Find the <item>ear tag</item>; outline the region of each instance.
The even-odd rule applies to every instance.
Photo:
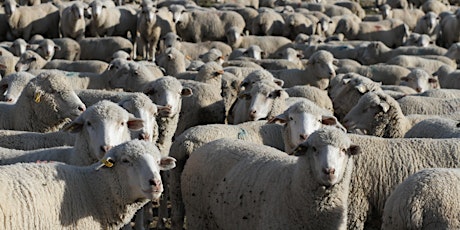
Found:
[[[40,103],[42,94],[38,92],[36,94],[35,92],[34,100],[36,103]]]
[[[107,159],[102,159],[101,161],[105,166],[109,168],[113,167],[114,163],[113,165],[113,160],[109,157],[105,158]]]

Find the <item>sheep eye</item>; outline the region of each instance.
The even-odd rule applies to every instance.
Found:
[[[289,121],[290,119],[292,122],[293,118],[294,117],[289,117]]]
[[[86,126],[91,126],[92,125],[91,122],[88,121],[86,124],[88,125]]]
[[[123,160],[122,158],[122,163],[130,163],[128,159],[124,158]]]
[[[317,151],[316,147],[312,147],[312,149],[315,153]]]
[[[121,126],[124,126],[125,124],[125,122],[121,122]]]

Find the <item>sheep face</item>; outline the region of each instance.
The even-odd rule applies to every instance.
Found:
[[[113,169],[108,170],[118,170],[126,172],[127,178],[124,179],[129,182],[128,195],[131,200],[145,199],[158,200],[163,192],[163,186],[160,174],[160,170],[169,170],[175,167],[175,159],[171,157],[161,157],[159,150],[153,143],[138,140],[134,140],[117,146],[110,150],[104,157],[110,163]]]
[[[11,50],[14,55],[17,56],[21,56],[26,50],[28,46],[27,42],[23,39],[21,38],[17,38],[13,43],[11,47],[12,50]]]
[[[60,50],[60,47],[56,45],[53,41],[49,39],[46,39],[41,42],[40,42],[39,46],[37,50],[37,53],[41,55],[44,59],[49,60],[54,56],[56,50]]]
[[[5,0],[5,3],[4,1],[3,5],[5,9],[5,14],[9,17],[15,12],[17,7],[18,7],[18,4],[13,0]]]
[[[103,1],[94,1],[90,4],[91,10],[91,14],[94,19],[96,19],[100,17],[101,14],[102,16],[103,9],[107,7],[101,2]]]
[[[402,81],[400,85],[404,85],[410,87],[414,89],[419,93],[425,92],[425,91],[430,89],[439,88],[438,80],[437,77],[434,77],[427,73],[425,70],[421,69],[413,69],[410,74],[405,77],[401,78]]]
[[[186,97],[192,95],[192,92],[190,88],[184,88],[178,80],[172,77],[164,77],[150,83],[144,90],[144,93],[148,95],[153,102],[154,103],[159,106],[163,106],[159,110],[159,115],[163,117],[173,117],[179,113],[181,109],[182,97]]]
[[[182,15],[185,11],[185,7],[181,5],[174,4],[170,6],[169,9],[171,12],[173,16],[173,22],[175,23],[179,22],[182,18]]]
[[[279,87],[276,87],[265,84],[255,83],[249,92],[244,92],[240,97],[246,100],[250,100],[247,117],[249,121],[255,121],[263,119],[267,117],[271,110],[275,99],[281,96],[283,90]]]
[[[165,48],[168,48],[173,47],[177,48],[177,45],[181,39],[179,36],[172,32],[168,32],[163,38],[163,43]]]
[[[334,78],[336,74],[335,69],[333,64],[334,60],[334,58],[332,54],[326,51],[318,51],[311,56],[308,63],[308,67],[306,68],[312,68],[315,74],[315,77],[320,78],[325,78],[329,79]]]
[[[307,140],[296,148],[295,152],[296,156],[309,157],[313,159],[310,161],[312,173],[319,184],[328,187],[332,186],[339,182],[342,178],[346,169],[349,157],[357,154],[361,151],[358,146],[352,144],[350,140],[343,131],[332,127],[327,127],[314,132]]]
[[[154,8],[150,6],[145,6],[147,7],[143,7],[140,13],[140,18],[143,18],[147,24],[154,24],[156,20],[155,10]]]
[[[228,44],[233,47],[241,38],[241,33],[234,27],[230,28],[226,31],[226,36]]]
[[[135,62],[128,62],[125,64],[121,65],[115,73],[110,77],[109,82],[109,86],[112,88],[121,88],[127,91],[136,91],[143,86],[149,82],[155,79],[155,76],[151,75],[149,71],[146,68]]]
[[[30,101],[34,111],[48,111],[61,120],[68,119],[74,119],[79,116],[82,112],[86,110],[86,107],[71,88],[63,79],[66,76],[50,73],[52,74],[41,74],[31,80],[26,86],[23,93],[21,94],[20,98],[25,95],[24,99]]]
[[[34,77],[32,74],[28,74],[27,72],[22,72],[18,73],[5,76],[0,82],[0,89],[4,90],[4,100],[9,103],[16,103],[17,100],[24,88],[30,80]]]
[[[113,147],[131,139],[129,130],[138,130],[143,127],[143,120],[136,118],[118,105],[109,101],[100,101],[92,106],[80,116],[64,129],[71,132],[80,132],[87,136],[89,148],[95,159],[101,159],[108,150]]]
[[[142,94],[138,94],[138,96],[133,98],[126,99],[119,102],[119,105],[132,114],[137,118],[143,119],[143,126],[141,130],[133,132],[131,134],[132,139],[139,139],[149,141],[156,141],[158,137],[158,125],[156,121],[156,117],[158,113],[158,110],[155,104],[154,105],[147,96]]]
[[[85,7],[85,5],[79,2],[75,2],[71,7],[71,12],[73,20],[77,21],[78,20],[83,19],[84,15]]]
[[[15,67],[16,72],[26,71],[31,70],[41,69],[42,67],[38,62],[38,61],[41,57],[36,53],[32,51],[25,51],[20,57],[20,58],[16,64]]]
[[[344,124],[346,128],[352,132],[362,134],[367,134],[374,131],[372,125],[374,122],[376,115],[386,113],[390,110],[390,104],[378,95],[377,93],[370,92],[361,97],[358,102],[347,114],[344,118]]]

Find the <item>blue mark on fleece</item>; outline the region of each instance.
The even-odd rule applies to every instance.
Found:
[[[247,137],[247,131],[245,129],[241,128],[240,127],[240,131],[238,133],[237,138],[240,139],[244,139],[245,137],[246,135]]]

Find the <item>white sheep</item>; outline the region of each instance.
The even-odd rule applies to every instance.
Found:
[[[59,147],[26,151],[22,151],[18,153],[6,151],[0,153],[0,164],[11,164],[19,162],[35,162],[38,160],[63,162],[67,164],[78,165],[89,165],[100,160],[109,149],[126,141],[131,141],[130,130],[140,130],[143,126],[143,120],[136,118],[118,105],[109,101],[102,101],[92,106],[63,129],[72,133],[76,133],[74,147]]]
[[[406,96],[397,100],[400,105],[401,109],[404,114],[414,114],[437,115],[447,115],[455,113],[459,110],[460,102],[460,98],[449,99],[429,97],[415,96]]]
[[[400,84],[403,78],[410,74],[410,70],[408,68],[400,66],[395,64],[389,65],[380,64],[371,65],[367,66],[366,65],[358,66],[350,66],[346,65],[342,67],[337,69],[337,73],[342,73],[347,74],[345,73],[353,72],[369,78],[370,79],[376,82],[380,82],[385,85],[396,85]]]
[[[48,131],[55,131],[59,129],[70,120],[79,116],[86,108],[85,106],[64,79],[66,77],[58,74],[41,74],[29,81],[15,104],[1,103],[1,129],[8,129],[43,132]]]
[[[413,32],[412,32],[406,40],[404,44],[402,45],[407,46],[428,47],[429,46],[433,43],[433,42],[429,35],[425,34],[421,34]]]
[[[117,51],[122,50],[130,54],[132,53],[133,49],[133,44],[127,39],[122,37],[116,36],[110,36],[112,37],[94,38],[84,38],[79,40],[78,42],[81,48],[81,52],[80,57],[81,60],[99,60],[107,62],[110,62],[113,54]]]
[[[43,148],[48,148],[62,146],[73,146],[75,142],[75,135],[72,133],[61,131],[44,133],[38,132],[21,131],[13,130],[0,130],[0,146],[3,148],[15,149],[20,150],[33,150]]]
[[[228,122],[232,124],[237,124],[248,121],[254,121],[264,119],[271,119],[286,109],[286,103],[285,101],[289,96],[280,86],[275,83],[268,81],[262,81],[253,83],[250,89],[246,89],[238,95],[239,98],[237,99],[230,109],[228,118]]]
[[[264,52],[263,58],[274,57],[275,52],[281,48],[289,45],[293,42],[289,39],[281,36],[260,36],[252,35],[242,36],[240,31],[235,28],[230,28],[226,33],[227,40],[229,45],[234,49],[239,48],[248,48],[252,45],[256,45],[260,47]]]
[[[305,85],[301,85],[303,86],[295,86],[288,88],[285,89],[286,93],[291,97],[303,97],[309,99],[320,107],[330,111],[333,112],[333,104],[326,90],[322,90],[316,87]]]
[[[249,30],[251,34],[261,36],[265,35],[274,36],[282,36],[284,33],[284,29],[285,21],[282,15],[274,10],[268,8],[264,8],[262,12],[259,8],[259,14],[252,20],[252,24]]]
[[[137,17],[136,12],[133,8],[126,6],[120,6],[114,7],[107,5],[104,1],[100,0],[94,0],[88,5],[91,9],[91,13],[92,19],[89,27],[91,36],[120,36],[127,37],[129,32],[132,38],[136,35]]]
[[[437,77],[433,77],[430,73],[429,75],[425,70],[419,68],[415,68],[405,77],[401,78],[402,82],[399,84],[401,85],[410,87],[417,91],[417,93],[421,93],[427,91],[425,90],[434,89],[439,89],[440,87]]]
[[[188,61],[183,53],[177,49],[173,47],[171,47],[166,49],[164,53],[160,54],[157,59],[157,64],[164,69],[165,75],[175,76],[186,71],[187,66],[189,65],[189,61]]]
[[[390,19],[384,20],[377,22],[361,22],[359,23],[351,19],[347,18],[343,18],[338,21],[335,33],[343,33],[348,40],[365,40],[369,41],[376,40],[382,41],[386,46],[391,47],[397,47],[402,45],[404,41],[404,37],[408,36],[408,30],[407,26],[402,21],[395,19]]]
[[[321,89],[326,89],[329,84],[329,80],[336,75],[335,69],[333,65],[334,57],[330,52],[321,50],[316,52],[309,58],[308,62],[303,70],[299,69],[293,69],[274,71],[270,71],[275,77],[284,81],[284,87],[288,88],[297,85],[308,85],[315,86]]]
[[[148,68],[144,65],[140,63],[132,61],[128,61],[117,69],[117,71],[108,79],[108,83],[109,87],[113,89],[120,88],[125,91],[134,92],[138,91],[142,91],[143,87],[149,82],[155,80],[163,75],[157,76]]]
[[[440,26],[440,18],[436,13],[432,12],[428,12],[418,20],[415,27],[413,32],[423,34],[429,35],[431,39],[434,43],[437,39],[440,32],[441,27]]]
[[[248,228],[261,229],[286,227],[315,229],[327,227],[334,229],[346,229],[347,201],[353,164],[353,160],[351,156],[359,153],[359,147],[352,144],[343,131],[333,128],[324,128],[312,134],[297,150],[297,157],[287,156],[282,152],[272,148],[247,142],[224,139],[212,142],[195,151],[190,157],[182,175],[182,189],[187,216],[187,226],[192,229],[215,228],[231,229],[240,228]],[[271,182],[275,182],[278,186],[272,186]]]
[[[9,27],[11,32],[16,38],[21,37],[27,41],[35,34],[40,34],[45,35],[49,38],[55,38],[59,37],[59,22],[60,17],[59,13],[58,8],[51,3],[47,3],[41,4],[34,6],[24,6],[16,7],[17,3],[13,0],[6,0],[4,3],[5,10],[5,14],[7,15]]]
[[[449,66],[445,65],[443,65],[434,73],[432,74],[438,76],[439,83],[441,88],[452,89],[460,89],[460,72]]]
[[[459,121],[448,118],[438,117],[440,118],[431,118],[423,120],[414,125],[411,129],[408,130],[404,136],[406,138],[460,138],[460,128]]]
[[[4,96],[3,101],[5,101],[9,103],[15,103],[25,87],[30,80],[36,76],[26,72],[16,72],[18,73],[14,73],[4,76],[0,81],[0,87],[2,96]]]
[[[459,219],[460,207],[458,202],[453,202],[460,194],[460,169],[456,168],[433,168],[429,169],[424,169],[417,172],[410,176],[397,186],[388,198],[385,204],[382,223],[382,229],[407,229],[411,228],[420,229],[456,229],[460,228],[460,223]]]
[[[221,51],[220,57],[227,57],[232,52],[232,48],[228,45],[222,42],[218,41],[196,42],[195,43],[182,41],[182,39],[176,34],[172,32],[169,32],[162,38],[165,48],[173,47],[177,49],[183,53],[188,59],[195,60],[201,58],[200,56],[213,48],[215,48]]]
[[[423,55],[419,56],[407,55],[399,55],[392,58],[386,62],[386,64],[395,65],[399,65],[403,67],[410,68],[421,68],[431,74],[437,71],[440,67],[444,65],[448,65],[456,68],[456,63],[450,59],[446,57],[434,55]]]
[[[124,143],[111,149],[104,157],[103,163],[99,162],[89,166],[79,167],[57,163],[29,164],[20,164],[0,167],[2,185],[2,200],[3,207],[0,222],[4,226],[11,229],[38,228],[46,229],[57,228],[67,228],[112,229],[119,229],[130,221],[137,210],[150,200],[158,200],[163,192],[163,187],[159,171],[174,168],[175,160],[170,157],[161,157],[156,147],[151,143],[137,140]],[[45,212],[41,211],[45,207],[54,207]],[[9,199],[16,196],[18,199]],[[27,204],[21,202],[28,200]],[[29,218],[33,216],[38,218]]]
[[[422,10],[418,9],[406,9],[408,8],[402,9],[392,8],[389,4],[385,4],[379,7],[379,8],[381,12],[383,20],[384,19],[398,19],[402,21],[408,26],[411,31],[416,27],[417,21],[425,15],[425,14]]]
[[[352,229],[365,229],[372,228],[376,229],[381,227],[381,220],[384,208],[385,202],[390,194],[398,184],[415,172],[423,168],[442,167],[459,167],[460,163],[459,158],[460,144],[457,139],[403,138],[386,138],[348,134],[353,143],[361,147],[361,154],[356,157],[352,179],[353,183],[349,196],[348,223],[347,228]]]
[[[75,2],[71,4],[73,5],[67,7],[62,10],[60,25],[60,29],[63,37],[69,37],[73,39],[78,40],[82,39],[85,35],[86,24],[85,17],[85,12],[89,6],[82,2]]]
[[[176,24],[176,31],[178,35],[186,41],[192,42],[213,41],[225,41],[226,31],[233,27],[237,29],[237,31],[242,32],[245,26],[245,22],[242,16],[235,12],[229,11],[221,11],[209,10],[205,11],[195,10],[193,11],[185,10],[175,22]],[[207,26],[209,25],[214,25],[211,27]]]
[[[352,109],[346,115],[343,120],[344,126],[350,131],[357,133],[389,138],[404,137],[405,133],[416,123],[422,119],[418,116],[413,117],[404,115],[398,103],[395,99],[383,92],[379,91],[380,92],[369,92],[363,95]]]

